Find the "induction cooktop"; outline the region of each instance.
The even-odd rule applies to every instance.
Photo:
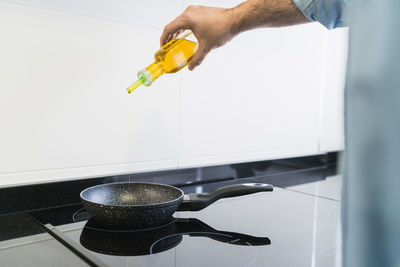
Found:
[[[340,201],[315,194],[321,192],[323,181],[308,184],[304,187],[284,188],[275,187],[274,192],[262,193],[227,199],[222,199],[203,210],[196,212],[176,212],[169,222],[149,228],[135,229],[105,226],[93,221],[81,205],[73,205],[39,211],[31,214],[53,237],[64,244],[65,248],[71,250],[87,264],[93,266],[296,266],[335,266],[340,260],[340,228],[339,223]],[[223,182],[210,185],[197,185],[189,190],[196,192],[207,191],[227,184]],[[253,182],[264,182],[260,179]]]

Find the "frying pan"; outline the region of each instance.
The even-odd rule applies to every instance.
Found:
[[[273,191],[273,186],[268,184],[256,183],[248,183],[232,185],[220,188],[208,193],[189,194],[185,195],[181,189],[168,185],[153,183],[138,183],[126,182],[124,183],[116,183],[104,184],[91,187],[84,190],[80,193],[81,200],[87,211],[95,221],[104,225],[119,226],[128,226],[136,228],[140,228],[157,225],[161,225],[170,222],[175,211],[198,211],[208,206],[219,199],[224,198],[240,196],[260,192],[269,191]]]

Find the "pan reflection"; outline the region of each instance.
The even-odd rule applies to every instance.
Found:
[[[129,256],[149,255],[166,251],[179,245],[183,238],[183,234],[195,237],[206,237],[214,240],[232,245],[253,246],[262,246],[271,244],[269,237],[257,237],[234,232],[220,231],[213,228],[198,219],[192,218],[173,218],[173,220],[167,224],[157,227],[146,229],[136,230],[116,228],[101,225],[90,219],[86,224],[80,236],[80,242],[85,248],[98,253],[110,255]]]

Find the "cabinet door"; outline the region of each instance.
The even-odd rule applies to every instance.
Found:
[[[183,71],[180,101],[180,123],[179,166],[188,166],[257,160],[312,154],[318,153],[318,141],[320,94],[323,60],[324,29],[318,23],[299,26],[275,29],[262,29],[241,34],[225,46],[211,52],[200,67],[193,72]]]
[[[327,32],[326,37],[326,51],[325,49],[326,59],[324,81],[322,95],[321,99],[322,103],[321,107],[321,121],[320,144],[320,151],[322,152],[339,151],[344,149],[344,94],[348,44],[348,29],[345,28]]]

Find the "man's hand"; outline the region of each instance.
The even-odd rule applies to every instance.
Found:
[[[275,27],[286,26],[309,22],[309,21],[298,9],[293,2],[293,0],[248,0],[240,5],[230,9],[199,6],[190,6],[179,16],[165,27],[160,40],[161,46],[171,40],[176,38],[178,34],[187,29],[191,30],[199,42],[199,46],[189,65],[189,69],[192,70],[201,63],[209,52],[213,49],[223,45],[241,32],[260,27]]]
[[[162,35],[160,41],[161,46],[173,39],[184,30],[189,29],[192,31],[199,43],[199,46],[189,65],[189,70],[192,70],[201,63],[207,54],[213,49],[223,45],[231,39],[234,35],[231,31],[232,24],[234,20],[232,17],[233,13],[231,9],[197,6],[189,6],[184,12],[173,21],[167,25],[165,27]]]

